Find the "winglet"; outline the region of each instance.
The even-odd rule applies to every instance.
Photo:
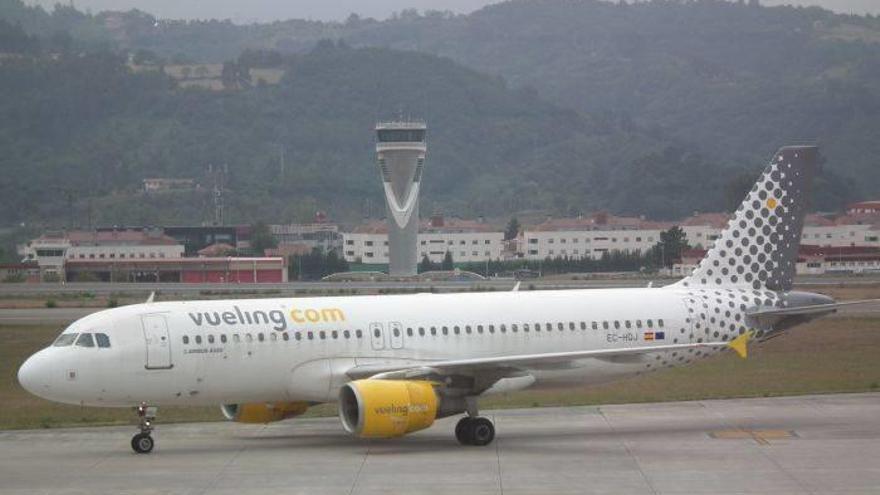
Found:
[[[154,302],[154,300],[156,292],[154,291],[152,291],[149,296],[145,303],[148,304],[150,304]]]
[[[747,331],[747,332],[737,337],[728,343],[728,347],[735,351],[741,358],[746,359],[748,354],[748,344],[751,339],[752,335],[752,331]]]

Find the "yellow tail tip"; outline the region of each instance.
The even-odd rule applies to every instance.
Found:
[[[728,343],[728,347],[735,351],[739,357],[745,359],[748,355],[748,344],[751,339],[753,335],[753,331],[748,331],[743,334],[737,337]]]

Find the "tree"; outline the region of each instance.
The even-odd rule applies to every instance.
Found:
[[[670,267],[676,262],[680,260],[682,251],[690,248],[683,230],[678,226],[674,226],[666,231],[660,233],[660,241],[652,248],[651,257],[656,266]]]
[[[251,226],[251,246],[252,250],[255,254],[260,256],[264,255],[266,249],[275,248],[278,244],[277,240],[273,235],[268,225],[261,221]]]
[[[423,273],[437,270],[437,265],[431,261],[427,255],[424,255],[418,266],[418,272]]]
[[[454,269],[454,264],[452,255],[452,251],[446,251],[444,258],[441,265],[441,269],[446,271],[450,271]]]
[[[515,239],[518,235],[521,226],[516,217],[512,217],[506,227],[505,231],[504,240],[510,240]]]

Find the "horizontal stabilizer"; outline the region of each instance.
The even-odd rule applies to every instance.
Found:
[[[833,312],[842,307],[869,304],[880,304],[880,299],[871,299],[869,300],[863,300],[824,304],[820,304],[782,308],[776,308],[758,309],[746,314],[752,317],[775,316],[810,315]]]

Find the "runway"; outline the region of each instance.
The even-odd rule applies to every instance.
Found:
[[[295,419],[266,426],[251,426],[228,423],[161,425],[161,410],[155,452],[145,456],[131,453],[128,443],[133,427],[0,432],[0,492],[19,494],[44,493],[327,493],[338,494],[401,493],[464,494],[601,493],[624,494],[699,493],[725,494],[880,493],[880,393],[608,406],[484,411],[497,422],[498,440],[488,448],[458,446],[451,434],[456,418],[440,420],[431,428],[406,438],[382,441],[363,441],[345,435],[335,418]]]

